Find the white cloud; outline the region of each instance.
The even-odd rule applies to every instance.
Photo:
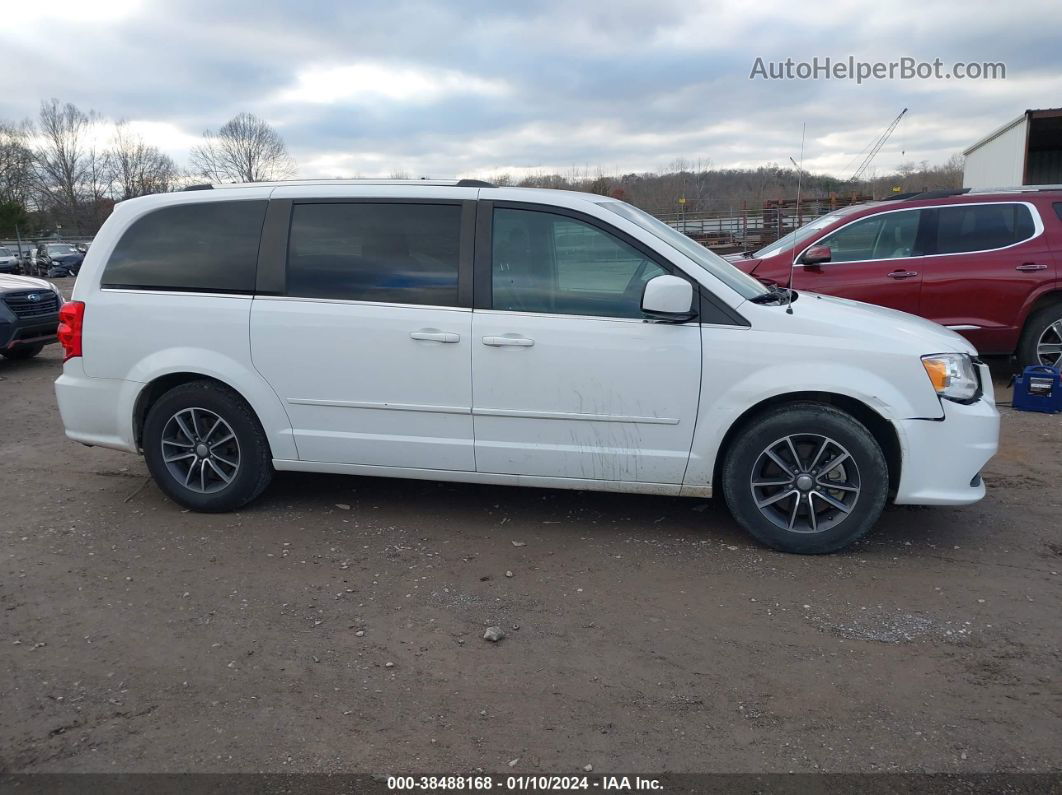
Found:
[[[391,66],[383,63],[364,62],[347,65],[312,66],[298,72],[294,85],[281,91],[278,97],[278,101],[328,104],[340,102],[376,101],[381,100],[415,104],[428,104],[453,95],[501,96],[508,93],[508,86],[502,81],[482,78],[457,71],[431,69],[406,66]]]
[[[836,0],[828,15],[785,0],[764,0],[754,7],[683,0],[612,0],[606,5],[554,0],[486,6],[416,0],[314,1],[312,14],[303,6],[257,0],[100,0],[53,0],[12,6],[0,31],[0,49],[9,54],[0,99],[0,121],[35,117],[41,100],[55,97],[120,120],[183,164],[204,128],[217,129],[238,111],[254,112],[277,126],[298,162],[300,176],[385,175],[395,171],[434,176],[599,168],[607,173],[658,170],[679,157],[727,168],[782,164],[799,154],[801,122],[807,121],[805,166],[847,177],[854,160],[905,105],[911,110],[874,162],[875,169],[890,170],[906,160],[940,162],[1027,108],[1056,106],[1062,91],[1062,57],[1056,44],[1062,6],[1019,0],[970,12],[969,0],[912,5]],[[851,55],[860,60],[880,60],[1005,61],[1007,80],[766,81],[748,79],[752,61]],[[43,58],[38,50],[42,34],[56,46]]]
[[[11,2],[4,4],[3,25],[8,28],[46,26],[55,23],[74,23],[98,26],[117,21],[132,15],[143,6],[142,0],[101,0],[97,2],[86,0],[49,0],[43,3]]]

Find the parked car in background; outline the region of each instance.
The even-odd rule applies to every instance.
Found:
[[[44,280],[22,276],[0,275],[0,355],[12,359],[26,359],[37,355],[47,345],[57,341],[56,335],[63,298],[58,289]]]
[[[85,255],[72,244],[48,242],[39,244],[36,253],[38,274],[52,278],[60,278],[77,275]]]
[[[12,274],[19,275],[22,271],[21,263],[17,251],[5,246],[0,246],[0,273]]]
[[[21,254],[19,258],[22,274],[34,276],[41,275],[36,272],[36,246],[33,244],[23,244]]]
[[[66,434],[77,442],[142,453],[160,489],[181,505],[203,512],[238,509],[264,491],[275,469],[702,497],[721,492],[738,521],[764,543],[792,552],[819,553],[840,549],[869,531],[887,502],[961,506],[985,495],[980,470],[996,450],[999,424],[989,374],[968,341],[934,323],[878,307],[767,287],[657,219],[625,203],[597,195],[468,183],[326,181],[231,186],[142,197],[119,203],[96,238],[62,315],[59,335],[67,357],[55,388]]]
[[[840,296],[921,315],[964,335],[984,354],[1015,354],[1020,364],[1062,365],[1062,190],[1030,187],[1010,190],[937,192],[842,208],[815,220],[735,264],[744,271],[772,284],[791,285],[798,290]]]

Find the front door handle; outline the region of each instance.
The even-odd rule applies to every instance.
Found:
[[[890,278],[899,280],[919,276],[918,272],[903,270],[897,270],[887,274]]]
[[[533,339],[516,336],[486,336],[482,338],[483,344],[496,347],[507,346],[530,347],[534,345]]]
[[[1020,265],[1015,268],[1016,270],[1026,272],[1039,271],[1046,270],[1048,266],[1044,264],[1028,262]]]
[[[415,340],[422,340],[446,343],[457,343],[460,339],[460,334],[449,332],[443,332],[425,329],[425,330],[414,331],[410,333],[410,337]]]

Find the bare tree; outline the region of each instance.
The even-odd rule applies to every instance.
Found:
[[[117,201],[172,190],[179,176],[177,167],[173,160],[156,147],[146,143],[141,136],[130,130],[125,120],[116,123],[111,154],[111,161],[114,195]]]
[[[0,122],[0,202],[15,202],[24,207],[31,196],[34,183],[33,154],[27,143],[29,135],[28,122],[21,125]]]
[[[111,186],[113,182],[113,155],[111,151],[99,147],[94,141],[86,147],[85,158],[85,177],[82,195],[82,206],[81,217],[88,228],[84,230],[81,223],[78,227],[80,231],[96,231],[113,209],[114,200],[110,198]]]
[[[94,119],[70,103],[62,104],[55,98],[41,103],[38,134],[40,141],[34,152],[39,192],[38,201],[42,209],[51,209],[59,219],[71,221],[79,232],[83,231],[82,203],[89,171],[88,132]]]
[[[216,181],[257,182],[289,177],[294,174],[295,166],[279,133],[265,121],[249,113],[239,113],[216,132],[205,130],[203,143],[192,149],[191,158],[193,169],[203,177]]]

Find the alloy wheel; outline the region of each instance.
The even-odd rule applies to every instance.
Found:
[[[859,467],[847,450],[835,440],[819,434],[796,434],[781,438],[770,445],[760,454],[753,468],[750,485],[756,506],[764,516],[776,526],[791,532],[804,533],[821,533],[839,524],[851,513],[860,495]]]
[[[224,419],[212,411],[198,407],[183,409],[175,413],[164,426],[161,443],[163,461],[172,477],[186,488],[199,493],[208,494],[222,490],[230,484],[240,469],[240,447],[234,431]]]
[[[1041,334],[1037,344],[1037,354],[1040,364],[1058,367],[1062,365],[1062,318],[1050,324]]]

